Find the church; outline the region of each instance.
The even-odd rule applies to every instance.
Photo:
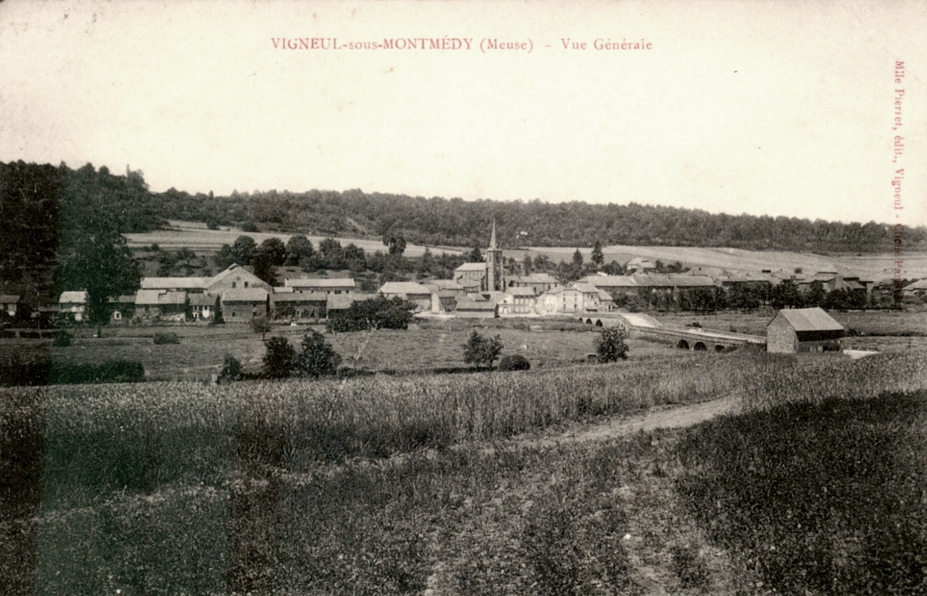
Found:
[[[504,274],[502,251],[497,245],[495,220],[493,220],[489,246],[485,251],[484,261],[477,263],[466,263],[455,269],[454,280],[470,292],[481,292],[504,291],[506,287],[505,283]]]

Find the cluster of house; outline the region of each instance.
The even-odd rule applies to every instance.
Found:
[[[307,278],[300,270],[284,270],[281,287],[268,284],[246,268],[234,264],[212,277],[144,277],[136,294],[111,298],[112,320],[214,321],[220,312],[224,322],[248,321],[259,316],[293,320],[319,319],[349,308],[356,301],[378,296],[397,297],[415,304],[418,311],[475,318],[528,315],[594,313],[606,312],[629,300],[659,297],[676,302],[687,292],[720,289],[730,293],[738,288],[751,290],[763,296],[782,281],[790,280],[801,293],[810,293],[816,286],[825,292],[840,290],[858,294],[870,304],[894,293],[893,279],[878,282],[840,275],[835,271],[823,271],[810,275],[781,271],[766,271],[750,274],[700,267],[681,273],[659,274],[657,264],[645,258],[634,258],[626,264],[627,275],[591,275],[566,285],[547,273],[511,275],[503,266],[494,223],[484,262],[466,263],[456,269],[452,280],[385,282],[375,294],[360,293],[353,278]],[[83,291],[63,291],[55,308],[55,316],[79,322],[87,317],[87,294]],[[927,295],[927,279],[905,286],[903,295],[924,299]],[[0,295],[0,306],[14,316],[19,297]]]
[[[617,300],[655,293],[674,299],[691,290],[731,289],[738,286],[764,292],[784,279],[790,279],[803,292],[809,291],[812,283],[819,281],[825,291],[840,289],[870,293],[878,288],[877,284],[856,278],[842,277],[835,272],[823,272],[808,276],[770,272],[746,275],[702,268],[679,274],[655,274],[646,261],[628,263],[634,272],[628,275],[591,275],[565,286],[548,273],[517,275],[490,275],[492,260],[480,263],[468,263],[459,267],[451,280],[387,282],[374,294],[360,293],[353,278],[304,278],[298,271],[284,277],[282,286],[273,286],[261,280],[247,268],[233,265],[213,277],[144,277],[136,294],[111,298],[112,320],[213,321],[220,311],[225,322],[246,321],[259,317],[295,320],[323,319],[333,312],[349,308],[353,302],[379,296],[398,297],[415,304],[418,311],[472,318],[527,315],[597,313],[613,311]],[[84,291],[66,291],[59,298],[58,316],[80,322],[86,317],[87,295]],[[15,311],[15,296],[0,296],[4,308]],[[905,291],[926,293],[923,280],[909,286]]]

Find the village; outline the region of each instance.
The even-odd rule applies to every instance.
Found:
[[[770,352],[837,350],[844,328],[818,306],[836,303],[826,297],[841,296],[841,306],[860,308],[889,306],[898,293],[892,279],[870,280],[829,270],[806,273],[796,270],[735,271],[713,267],[695,267],[679,273],[658,273],[662,265],[646,258],[633,258],[625,264],[625,275],[594,273],[565,284],[549,272],[527,272],[504,262],[493,224],[482,262],[466,262],[455,268],[452,279],[424,279],[412,281],[386,281],[374,292],[362,292],[354,277],[315,277],[296,267],[281,268],[276,277],[281,284],[276,286],[255,275],[253,268],[233,263],[213,276],[144,276],[136,294],[109,298],[110,325],[158,325],[272,322],[276,324],[309,324],[339,317],[355,303],[379,297],[407,301],[419,319],[472,319],[568,317],[599,327],[621,326],[627,334],[670,343],[682,349],[723,351],[744,345],[768,345]],[[783,308],[770,326],[769,338],[723,330],[664,325],[648,314],[676,310],[693,312],[720,309],[723,305],[770,309],[771,314]],[[88,323],[88,292],[78,289],[61,292],[57,304],[43,307],[39,314],[53,316],[59,326]],[[902,296],[910,303],[922,303],[927,279],[903,287]],[[12,318],[16,315],[19,296],[0,295],[3,310]],[[783,340],[783,327],[790,329],[791,336]],[[7,329],[0,332],[15,338],[15,332]]]

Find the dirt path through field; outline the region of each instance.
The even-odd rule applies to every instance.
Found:
[[[665,406],[656,408],[637,414],[616,416],[603,423],[592,423],[554,435],[537,438],[528,438],[521,445],[542,447],[567,442],[580,442],[602,440],[630,435],[640,431],[649,431],[665,428],[683,428],[700,423],[721,415],[739,413],[741,409],[741,396],[730,395],[725,397],[705,402],[680,406]]]

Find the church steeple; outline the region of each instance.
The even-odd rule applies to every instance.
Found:
[[[497,247],[496,236],[496,227],[495,220],[493,217],[491,236],[489,246],[486,252],[488,278],[487,291],[495,291],[504,289],[504,282],[502,278],[501,257],[501,250]]]

